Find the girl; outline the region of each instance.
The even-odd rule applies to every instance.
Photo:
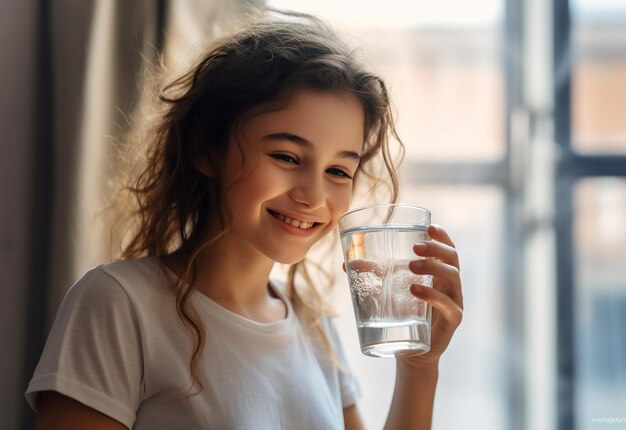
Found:
[[[145,156],[139,172],[124,189],[136,199],[129,239],[122,249],[122,260],[98,266],[85,274],[67,293],[25,397],[38,412],[38,429],[151,429],[362,429],[357,405],[359,386],[348,370],[334,326],[325,313],[324,301],[304,265],[306,251],[335,228],[339,216],[348,210],[356,182],[375,178],[375,162],[380,159],[391,181],[391,202],[397,198],[397,176],[389,154],[388,137],[396,135],[384,81],[360,67],[351,53],[322,23],[312,19],[306,22],[261,21],[220,42],[188,73],[167,86],[159,98],[165,108],[157,123],[142,140],[148,147],[135,153]],[[439,360],[461,320],[463,306],[457,253],[445,229],[434,226],[429,229],[433,242],[413,247],[416,254],[433,258],[410,264],[412,272],[434,275],[434,289],[413,285],[411,293],[433,304],[432,348],[426,355],[398,358],[395,390],[386,428],[396,429],[430,429]],[[275,262],[291,265],[286,284],[268,278]]]

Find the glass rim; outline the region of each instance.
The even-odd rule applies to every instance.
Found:
[[[338,218],[338,222],[345,217],[353,214],[360,211],[368,209],[375,209],[389,207],[408,208],[413,209],[417,209],[423,211],[427,213],[429,218],[431,218],[432,214],[429,210],[425,208],[420,206],[402,203],[386,203],[382,204],[376,204],[364,206],[352,209],[347,212],[343,214]]]

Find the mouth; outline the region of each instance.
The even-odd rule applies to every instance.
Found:
[[[309,222],[291,218],[285,215],[275,211],[268,209],[268,212],[274,217],[286,224],[292,227],[297,228],[301,230],[308,230],[315,227],[321,223],[315,222]]]

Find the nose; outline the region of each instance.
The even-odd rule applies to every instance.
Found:
[[[292,189],[289,196],[295,201],[299,203],[307,206],[307,208],[312,209],[318,208],[324,206],[326,197],[325,192],[324,179],[321,175],[312,174],[308,175],[303,175],[298,182]]]

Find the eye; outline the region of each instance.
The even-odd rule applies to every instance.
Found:
[[[289,164],[298,164],[297,160],[293,157],[287,154],[277,153],[275,154],[270,154],[271,157],[275,159],[280,160]]]
[[[331,168],[326,171],[328,172],[335,176],[340,177],[346,178],[348,179],[352,179],[352,175],[351,177],[349,174],[342,170],[337,168]]]

